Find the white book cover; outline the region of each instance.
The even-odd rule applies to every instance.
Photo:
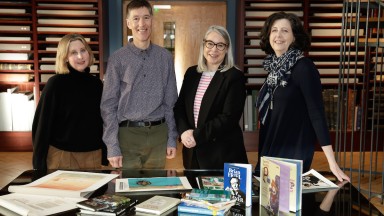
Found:
[[[0,53],[0,60],[28,60],[28,54],[26,53]]]
[[[70,19],[38,19],[38,23],[41,24],[65,24],[88,25],[93,25],[95,24],[95,20],[88,20]]]
[[[12,26],[4,25],[0,25],[0,31],[30,31],[30,26]]]
[[[77,208],[76,203],[80,201],[85,200],[84,198],[68,198],[53,196],[48,196],[36,195],[24,194],[13,193],[1,196],[0,197],[0,206],[13,212],[19,215],[28,216],[41,216],[50,215],[66,211],[72,210]]]
[[[302,191],[304,193],[309,193],[321,191],[326,191],[339,188],[337,185],[313,169],[311,169],[311,170],[307,172],[302,174],[302,182],[303,186]]]
[[[31,44],[0,44],[0,50],[31,50]]]
[[[96,190],[118,176],[117,174],[110,174],[89,172],[71,171],[58,170],[26,185],[13,185],[9,186],[8,191],[16,193],[27,194],[51,195],[57,196],[77,198],[87,198]]]
[[[39,27],[38,26],[37,31],[43,32],[44,31],[52,31],[57,32],[59,30],[61,32],[96,32],[96,28],[59,28],[59,29],[56,27]]]
[[[48,47],[47,46],[46,51],[57,51],[57,47]]]
[[[52,14],[69,15],[95,15],[96,13],[96,11],[92,11],[78,10],[37,10],[37,14]]]
[[[0,41],[31,41],[31,37],[0,37]]]
[[[180,199],[178,198],[169,197],[156,195],[151,198],[146,200],[143,202],[136,205],[135,208],[137,212],[141,212],[159,215],[174,207],[180,203]]]

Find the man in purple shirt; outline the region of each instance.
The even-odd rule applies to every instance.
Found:
[[[112,167],[119,168],[165,168],[165,158],[170,159],[176,157],[176,141],[177,135],[173,111],[173,106],[177,99],[177,91],[173,59],[172,53],[163,48],[151,43],[150,38],[153,15],[151,6],[147,1],[139,0],[133,0],[128,4],[126,21],[128,28],[132,30],[133,40],[110,56],[104,82],[104,86],[101,104],[101,113],[104,123],[103,140],[107,146],[107,157]]]

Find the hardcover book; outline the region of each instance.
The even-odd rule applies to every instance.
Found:
[[[270,158],[261,157],[260,174],[260,205],[266,208],[270,212],[275,215],[279,214],[279,212],[289,212],[289,190],[290,172],[290,168],[286,165]]]
[[[126,178],[116,179],[116,183],[115,190],[117,192],[132,192],[155,191],[191,191],[192,189],[191,185],[186,177],[150,177],[146,178]]]
[[[309,193],[322,191],[326,191],[339,188],[337,185],[322,175],[313,169],[310,170],[302,175],[302,184],[303,188],[302,192],[305,193]]]
[[[225,190],[229,190],[231,193],[231,198],[236,200],[236,205],[242,207],[247,207],[252,205],[252,165],[250,164],[228,163],[224,163],[224,186]]]
[[[277,163],[282,163],[288,166],[290,171],[289,178],[289,211],[295,212],[301,209],[302,197],[302,168],[303,170],[302,160],[289,159],[285,158],[271,157],[264,157],[268,159],[273,160]],[[267,173],[263,172],[260,176],[263,176]]]
[[[172,197],[169,197],[156,195],[149,199],[143,202],[136,205],[136,211],[139,212],[149,213],[152,214],[159,215],[176,206],[180,203],[180,199]]]

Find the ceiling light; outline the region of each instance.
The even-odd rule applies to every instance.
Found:
[[[171,5],[153,5],[153,8],[156,9],[171,9]]]

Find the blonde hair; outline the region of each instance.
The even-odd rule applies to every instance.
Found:
[[[83,36],[79,34],[67,34],[59,41],[57,50],[56,59],[55,70],[56,74],[68,74],[69,72],[68,64],[69,64],[67,60],[68,58],[69,47],[70,43],[77,40],[81,41],[84,45],[89,54],[89,62],[88,67],[89,67],[94,64],[94,55],[90,47]]]
[[[220,72],[224,72],[233,67],[235,67],[233,58],[232,47],[230,36],[228,32],[224,27],[216,25],[211,25],[213,26],[210,26],[205,34],[204,39],[212,32],[216,32],[217,33],[223,37],[227,45],[227,52],[224,58],[224,60],[222,64],[223,68],[219,68]],[[200,72],[208,71],[208,67],[204,55],[204,42],[203,40],[200,44],[200,50],[198,60],[197,71]]]

